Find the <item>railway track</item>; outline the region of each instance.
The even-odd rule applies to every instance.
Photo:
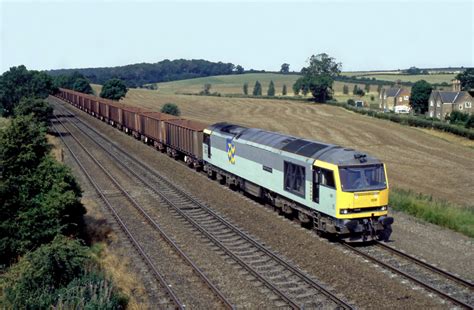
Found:
[[[151,168],[109,141],[106,137],[78,118],[70,124],[81,131],[93,141],[117,163],[118,163],[146,188],[150,190],[166,204],[179,217],[187,221],[192,228],[213,243],[219,251],[223,253],[237,263],[254,278],[264,285],[273,294],[277,296],[287,305],[293,308],[307,307],[312,308],[327,308],[352,309],[352,306],[327,289],[321,284],[275,253],[264,246],[258,241],[231,223],[223,217]],[[75,115],[62,107],[61,109],[69,114]]]
[[[458,306],[468,309],[474,309],[474,284],[455,275],[434,266],[384,243],[378,242],[372,246],[358,247],[346,244],[342,244],[345,248],[356,253],[365,258],[421,286],[427,290],[434,293]]]
[[[136,200],[95,157],[57,117],[57,122],[65,129],[67,133],[75,142],[73,146],[67,142],[64,134],[53,123],[53,127],[89,181],[112,214],[119,226],[143,259],[148,267],[163,289],[163,295],[159,302],[159,306],[163,308],[174,308],[185,309],[186,305],[181,300],[172,288],[174,283],[184,286],[192,292],[198,281],[205,284],[219,301],[219,308],[225,307],[230,309],[234,308],[230,302],[196,265],[179,247],[154,220],[147,215],[143,208]],[[163,265],[164,260],[168,262],[164,267],[169,269],[164,272],[156,265]],[[200,304],[201,300],[196,300],[195,306],[209,306],[209,303]],[[79,152],[89,158],[80,160]],[[179,259],[189,268],[184,268],[178,263]],[[166,249],[166,245],[172,249],[172,254]],[[160,238],[165,244],[157,245]],[[93,168],[86,168],[86,162]],[[150,225],[144,225],[143,219]],[[106,177],[101,179],[99,173]],[[153,242],[145,242],[151,238]],[[172,281],[165,280],[171,278]]]

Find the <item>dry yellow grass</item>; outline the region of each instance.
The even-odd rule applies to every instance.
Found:
[[[446,141],[414,128],[358,114],[333,106],[281,100],[274,100],[173,95],[161,95],[157,92],[139,89],[131,89],[123,101],[126,104],[159,110],[164,103],[172,102],[178,105],[184,117],[211,123],[225,121],[256,127],[354,148],[372,154],[387,163],[390,184],[403,189],[409,189],[442,199],[468,205],[474,201],[474,193],[471,188],[474,177],[474,150],[455,141]]]
[[[99,260],[101,265],[112,278],[116,286],[118,286],[123,293],[129,297],[127,309],[138,310],[152,308],[152,305],[149,305],[145,288],[136,275],[131,273],[132,267],[132,263],[125,252],[119,249],[112,249],[104,244]]]
[[[63,149],[62,149],[60,140],[56,137],[52,135],[47,134],[46,136],[49,144],[52,145],[51,153],[52,155],[57,161],[62,162],[63,162],[64,159],[63,154]]]
[[[462,145],[467,147],[474,148],[474,140],[467,139],[454,134],[437,130],[433,129],[419,128],[415,128],[417,129],[428,134],[439,138],[446,141],[456,144]]]
[[[117,236],[112,230],[106,220],[101,206],[97,204],[93,197],[84,196],[81,201],[88,211],[85,217],[87,234],[91,240],[92,244],[99,246],[101,250],[98,259],[100,264],[108,275],[112,278],[114,283],[129,299],[128,308],[136,310],[147,308],[151,308],[148,302],[145,287],[133,272],[132,264],[125,250],[116,246]]]

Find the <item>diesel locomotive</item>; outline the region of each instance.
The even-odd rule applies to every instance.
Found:
[[[349,148],[309,140],[255,128],[249,128],[224,122],[211,125],[142,109],[132,107],[65,89],[59,89],[58,97],[149,144],[175,158],[184,160],[188,165],[204,172],[211,178],[216,179],[222,183],[251,195],[275,207],[283,213],[297,217],[302,224],[313,229],[320,234],[327,234],[346,241],[388,240],[392,231],[393,218],[388,215],[388,203],[389,187],[385,164],[373,157]]]

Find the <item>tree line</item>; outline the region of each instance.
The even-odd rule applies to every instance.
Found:
[[[50,153],[51,147],[46,136],[53,108],[43,98],[54,91],[51,78],[35,71],[28,71],[23,65],[11,69],[0,77],[0,99],[11,119],[7,127],[0,129],[0,247],[2,254],[0,258],[0,292],[2,306],[8,309],[87,308],[124,308],[128,300],[117,288],[103,271],[85,240],[88,240],[85,229],[84,215],[86,211],[81,202],[82,191],[69,168],[55,160]],[[12,87],[6,90],[6,86]]]
[[[123,81],[127,87],[141,87],[145,84],[187,79],[218,75],[240,74],[245,72],[242,66],[230,63],[216,62],[212,62],[204,60],[187,60],[183,59],[171,60],[166,60],[155,63],[144,63],[113,67],[76,69],[63,69],[46,71],[52,76],[65,75],[70,75],[76,71],[81,74],[92,83],[97,84],[103,84],[110,79],[117,78]]]

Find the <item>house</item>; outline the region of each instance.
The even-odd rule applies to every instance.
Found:
[[[430,96],[428,103],[428,116],[439,119],[444,120],[447,114],[451,113],[453,111],[457,111],[470,114],[474,113],[472,105],[474,101],[474,99],[469,92],[465,91],[443,91],[433,90]]]
[[[394,110],[395,106],[409,106],[410,92],[409,90],[403,88],[399,88],[395,87],[395,88],[384,89],[380,92],[380,96],[381,104],[380,108],[385,109]]]

